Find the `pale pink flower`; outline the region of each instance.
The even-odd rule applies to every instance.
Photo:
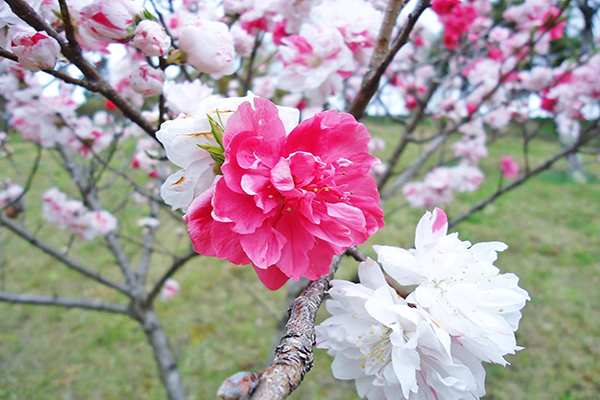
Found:
[[[252,92],[256,94],[257,96],[262,97],[269,99],[275,95],[276,89],[276,78],[272,76],[266,75],[255,77],[252,81]]]
[[[238,24],[234,24],[234,25],[230,27],[230,32],[232,36],[236,53],[241,57],[249,57],[251,54],[255,44],[255,37],[247,32],[245,29],[241,28]]]
[[[213,89],[198,79],[191,81],[187,81],[179,83],[172,81],[167,81],[165,85],[164,92],[167,104],[174,115],[178,115],[182,113],[187,114],[192,114],[196,112],[204,100],[213,94]]]
[[[6,182],[1,182],[3,187],[0,191],[0,209],[18,198],[22,195],[24,191],[23,187],[17,184],[13,183],[9,181],[4,181]]]
[[[330,0],[322,3],[311,10],[311,19],[317,26],[331,26],[339,30],[343,37],[346,45],[353,52],[355,59],[364,65],[368,65],[369,59],[376,42],[382,18],[382,13],[376,10],[373,5],[366,1],[362,0]]]
[[[53,69],[60,55],[60,47],[57,41],[53,38],[42,32],[18,32],[12,37],[11,44],[13,53],[17,56],[20,64],[27,69],[31,71],[36,71],[44,69]]]
[[[44,193],[42,198],[44,202],[42,206],[42,213],[45,219],[51,222],[58,223],[62,229],[69,229],[82,238],[89,240],[101,235],[105,235],[116,229],[117,221],[115,217],[107,211],[103,210],[97,211],[88,211],[81,201],[77,200],[67,200],[66,195],[55,188],[51,188]]]
[[[160,295],[163,300],[168,300],[172,298],[178,294],[180,289],[180,284],[174,279],[170,278],[165,281],[165,282],[161,289]]]
[[[132,44],[143,52],[147,56],[163,56],[169,49],[171,45],[171,38],[166,33],[163,27],[154,21],[148,20],[143,20],[138,25],[135,30],[134,36],[132,42]]]
[[[279,87],[292,92],[307,92],[308,96],[315,97],[314,103],[323,103],[327,96],[334,94],[342,89],[342,80],[351,74],[354,68],[352,53],[348,47],[344,44],[344,40],[339,31],[332,28],[317,28],[304,23],[301,28],[299,34],[286,37],[281,41],[286,45],[279,48],[281,58],[284,64],[284,68],[279,74]]]
[[[376,152],[385,150],[386,146],[386,144],[385,140],[379,137],[372,137],[368,145],[370,151],[372,152]]]
[[[221,168],[224,176],[217,178],[211,188],[195,199],[185,217],[195,250],[204,255],[227,259],[236,264],[252,263],[261,281],[272,290],[278,289],[291,277],[297,280],[302,276],[313,280],[328,272],[331,257],[342,252],[345,247],[362,243],[383,225],[383,214],[378,206],[379,198],[374,179],[369,174],[369,169],[379,161],[368,154],[369,133],[363,125],[356,122],[352,116],[334,111],[327,111],[303,122],[288,134],[274,104],[265,99],[255,98],[254,110],[249,102],[243,103],[227,122],[223,139],[225,161]]]
[[[476,166],[471,164],[467,161],[463,160],[457,165],[449,168],[448,170],[450,174],[450,180],[449,185],[451,189],[461,193],[464,192],[473,192],[477,190],[483,181],[484,175],[482,171]]]
[[[234,42],[227,26],[221,22],[206,20],[200,20],[192,24],[188,25],[180,32],[179,43],[180,49],[185,53],[187,62],[201,72],[212,74],[219,77],[230,75],[236,71]]]
[[[519,77],[521,80],[522,85],[525,89],[537,92],[547,88],[554,82],[554,72],[551,68],[543,66],[534,66],[531,70],[527,71],[519,71]]]
[[[94,154],[96,154],[108,147],[114,138],[114,136],[100,127],[96,126],[88,116],[81,116],[74,123],[74,129],[71,137],[67,140],[67,145],[75,150],[84,157],[90,157]]]
[[[141,66],[129,76],[131,86],[134,91],[147,97],[156,96],[162,93],[164,81],[164,74],[162,70],[154,68],[147,64]]]
[[[484,158],[488,156],[488,151],[486,145],[486,135],[484,134],[473,136],[465,136],[459,141],[453,144],[452,149],[455,155],[459,157],[466,158],[473,162],[477,162],[480,158]]]
[[[142,9],[136,2],[128,0],[95,0],[93,3],[81,9],[80,15],[81,19],[78,28],[82,29],[86,34],[95,39],[105,43],[120,42],[127,42],[133,37],[135,28],[135,17],[141,14]]]
[[[502,156],[500,164],[500,168],[505,179],[511,179],[515,177],[519,174],[519,169],[520,169],[519,165],[512,156]]]

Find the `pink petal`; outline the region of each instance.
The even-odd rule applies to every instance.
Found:
[[[251,235],[240,235],[240,243],[243,250],[255,266],[262,269],[267,268],[272,265],[277,263],[280,259],[282,247],[283,249],[287,241],[285,237],[271,226],[269,221],[265,221],[263,225],[255,230]]]
[[[314,247],[315,243],[313,236],[302,227],[298,222],[299,216],[297,210],[288,211],[284,210],[282,217],[277,223],[275,227],[287,240],[286,244],[281,250],[281,254],[280,259],[277,265],[282,272],[297,280],[302,276],[309,266],[309,259],[307,251]]]
[[[217,222],[234,222],[233,231],[237,233],[246,234],[254,232],[256,228],[262,225],[264,221],[267,217],[260,208],[256,206],[253,197],[237,193],[229,189],[224,179],[221,179],[217,184],[213,199],[213,208],[214,206],[213,216]]]
[[[286,275],[279,270],[276,266],[272,266],[265,269],[257,268],[259,267],[253,266],[259,278],[264,285],[269,289],[274,291],[280,288],[289,280],[289,276]]]

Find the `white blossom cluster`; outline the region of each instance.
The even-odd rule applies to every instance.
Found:
[[[508,247],[500,242],[471,243],[459,240],[457,233],[447,234],[448,225],[445,213],[437,207],[433,213],[427,212],[420,221],[416,230],[415,248],[410,250],[389,246],[374,246],[386,274],[400,285],[416,285],[415,289],[404,299],[387,282],[383,272],[375,261],[368,259],[359,266],[360,284],[335,279],[329,292],[333,300],[327,301],[327,309],[333,315],[317,327],[317,347],[325,349],[335,357],[332,366],[334,376],[338,379],[354,379],[359,395],[370,400],[414,399],[439,399],[450,400],[481,398],[485,393],[484,384],[485,376],[482,361],[506,365],[505,355],[514,353],[522,348],[516,345],[515,335],[524,305],[530,299],[528,293],[518,286],[518,277],[512,273],[503,274],[493,265],[498,253]]]

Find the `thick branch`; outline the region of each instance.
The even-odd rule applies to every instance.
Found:
[[[335,256],[330,266],[330,273],[309,284],[299,297],[294,300],[290,307],[289,312],[290,317],[281,340],[275,351],[275,356],[272,365],[262,371],[253,373],[247,372],[238,373],[227,379],[220,388],[218,394],[222,398],[228,400],[238,400],[245,399],[248,393],[252,393],[250,400],[276,400],[285,399],[301,382],[308,371],[312,368],[314,359],[313,348],[315,344],[315,331],[314,327],[316,314],[328,289],[341,260],[341,256]]]
[[[37,238],[23,226],[16,223],[3,214],[0,214],[0,224],[6,227],[11,231],[41,250],[64,264],[68,267],[88,277],[93,279],[102,284],[117,290],[122,293],[131,296],[131,294],[126,286],[103,277],[99,273],[88,270],[85,266],[78,262],[61,253],[56,249],[50,245],[42,241]]]
[[[53,306],[58,306],[68,308],[76,308],[122,314],[129,314],[129,309],[127,305],[80,298],[70,298],[54,296],[44,296],[4,292],[0,291],[0,302],[6,302],[16,304],[27,304]]]
[[[407,43],[410,33],[423,11],[430,6],[430,0],[420,0],[413,14],[409,15],[408,20],[398,36],[387,54],[380,63],[376,65],[374,70],[370,70],[366,75],[360,90],[348,110],[348,113],[352,114],[356,119],[360,119],[364,114],[367,107],[370,101],[378,89],[380,80],[386,70],[399,50]]]
[[[591,138],[600,135],[597,126],[600,121],[596,120],[593,125],[586,130],[574,144],[559,152],[539,166],[525,173],[508,185],[500,188],[487,198],[473,206],[473,207],[455,219],[449,222],[449,228],[463,221],[475,213],[482,210],[488,205],[504,194],[518,187],[530,178],[548,169],[559,160],[573,154],[577,153],[580,148],[590,141]]]

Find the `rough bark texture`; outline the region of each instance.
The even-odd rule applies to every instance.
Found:
[[[170,400],[186,400],[187,398],[185,394],[179,371],[177,367],[177,361],[174,355],[167,337],[160,323],[157,315],[153,309],[148,309],[141,312],[140,320],[149,342],[153,349],[154,355],[158,366],[160,377],[164,385]]]
[[[294,390],[298,387],[307,372],[312,368],[314,359],[313,348],[315,341],[315,317],[325,295],[330,286],[330,281],[338,267],[342,256],[335,256],[330,267],[330,273],[310,283],[300,296],[293,301],[289,310],[289,318],[279,345],[275,348],[275,355],[273,363],[265,370],[253,373],[249,372],[238,373],[228,378],[221,387],[218,394],[222,399],[229,400],[276,400],[285,399]],[[259,382],[251,387],[246,383],[257,378]]]

